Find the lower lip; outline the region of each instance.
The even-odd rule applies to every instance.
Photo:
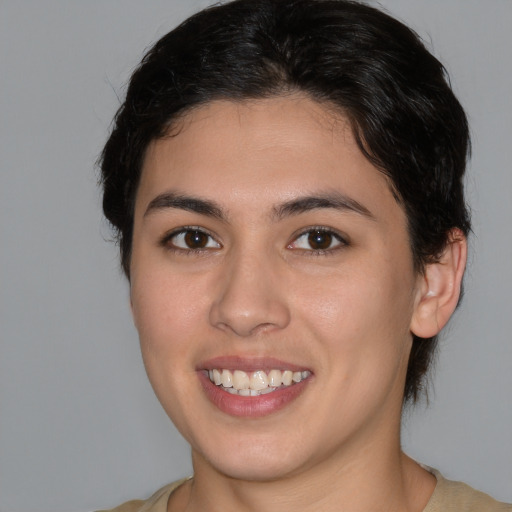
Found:
[[[309,381],[309,378],[302,381],[266,394],[251,397],[235,395],[225,391],[220,387],[211,382],[209,378],[201,371],[198,372],[200,381],[205,392],[210,401],[219,409],[223,412],[230,415],[240,417],[260,417],[269,415],[282,409],[293,401],[303,392]]]

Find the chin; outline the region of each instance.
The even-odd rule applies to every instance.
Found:
[[[263,460],[257,461],[252,460],[249,464],[247,458],[243,457],[238,460],[221,460],[209,461],[209,463],[217,471],[230,478],[238,480],[258,482],[267,482],[281,480],[291,475],[294,471],[293,465],[286,461]]]
[[[297,468],[304,465],[302,460],[306,454],[300,454],[296,448],[286,447],[286,443],[266,444],[256,440],[245,443],[241,442],[232,444],[222,449],[212,449],[205,453],[193,452],[194,466],[205,462],[220,473],[234,479],[249,481],[267,482],[282,479],[297,471]]]

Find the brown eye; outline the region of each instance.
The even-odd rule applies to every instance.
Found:
[[[333,237],[332,233],[324,231],[318,230],[313,230],[308,235],[308,242],[310,246],[313,250],[325,250],[330,248],[333,241]]]
[[[346,241],[343,237],[332,230],[327,228],[313,228],[304,232],[290,243],[288,246],[289,249],[296,249],[321,254],[330,252],[342,247],[348,245]]]
[[[187,231],[184,236],[184,241],[187,247],[193,249],[203,248],[207,246],[209,236],[204,233],[200,231]]]
[[[221,247],[220,245],[212,236],[200,229],[183,229],[180,231],[175,233],[166,240],[165,244],[181,250],[189,251],[209,249],[217,249]]]

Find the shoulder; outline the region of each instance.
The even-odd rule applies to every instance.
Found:
[[[189,478],[186,478],[167,485],[155,492],[151,497],[146,500],[132,500],[124,503],[110,510],[96,511],[99,512],[167,512],[167,503],[172,492]]]
[[[508,504],[497,501],[485,493],[476,490],[461,482],[448,480],[443,477],[438,471],[429,469],[435,476],[437,480],[437,484],[429,502],[423,512],[512,512],[512,504]]]

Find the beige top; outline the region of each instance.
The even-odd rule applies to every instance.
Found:
[[[437,485],[426,507],[423,512],[512,512],[512,504],[498,502],[486,494],[476,490],[461,482],[446,480],[437,470],[430,470],[435,476],[437,480]],[[188,479],[183,479],[163,487],[147,500],[135,500],[127,502],[109,511],[98,511],[101,512],[167,512],[167,503],[172,492]]]

